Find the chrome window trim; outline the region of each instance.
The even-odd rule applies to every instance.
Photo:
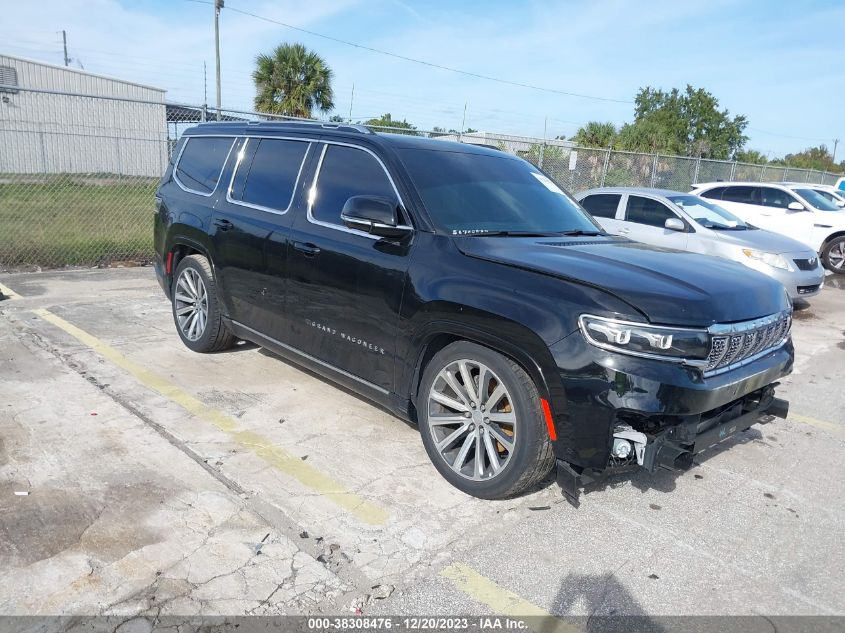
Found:
[[[262,136],[250,135],[248,136],[243,136],[244,142],[239,151],[237,161],[231,175],[229,183],[226,190],[226,201],[233,204],[258,210],[278,215],[285,215],[290,209],[296,196],[296,192],[299,185],[303,170],[309,156],[314,140],[295,137],[267,136]],[[249,142],[252,138],[257,139],[285,140],[306,143],[307,147],[299,168],[288,205],[285,209],[277,209],[256,204],[240,200],[236,200],[231,197],[233,182],[244,157],[244,152]]]
[[[307,218],[310,223],[332,229],[376,240],[383,238],[360,230],[348,228],[344,225],[319,220],[314,217],[312,211],[318,181],[326,153],[330,145],[349,147],[363,151],[371,155],[378,162],[388,179],[402,209],[406,208],[393,179],[383,162],[374,152],[367,148],[356,144],[323,140],[324,145],[321,151],[320,156],[308,194]],[[413,226],[397,225],[397,228],[404,228],[413,231]]]
[[[206,197],[211,197],[216,191],[223,173],[235,144],[236,135],[222,135],[210,134],[208,135],[190,135],[181,148],[173,169],[173,179],[180,188],[187,192]],[[233,138],[232,142],[222,164],[213,188],[208,193],[189,188],[180,181],[178,177],[178,168],[185,150],[193,138]]]
[[[292,346],[279,341],[237,321],[231,320],[234,324],[263,338],[283,348],[301,356],[311,361],[363,384],[386,395],[390,393],[388,390],[327,362],[321,360]]]

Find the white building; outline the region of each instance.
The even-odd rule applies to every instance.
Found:
[[[157,177],[164,171],[168,155],[165,90],[98,75],[79,70],[0,54],[0,174],[54,174],[59,173],[144,176]]]

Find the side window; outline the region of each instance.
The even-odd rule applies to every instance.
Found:
[[[785,191],[771,187],[761,187],[761,200],[760,204],[764,206],[780,208],[787,208],[791,202],[798,201],[792,195]]]
[[[670,218],[677,218],[677,215],[660,202],[652,199],[631,195],[628,199],[626,210],[626,218],[628,221],[651,226],[663,228],[666,220]]]
[[[311,210],[312,219],[342,226],[340,217],[342,209],[348,198],[358,195],[374,195],[396,199],[396,195],[386,173],[378,161],[366,151],[350,147],[335,145],[327,145],[317,178]]]
[[[611,219],[615,218],[618,206],[621,198],[621,194],[593,194],[585,198],[581,201],[581,205],[592,215],[596,217],[607,218]]]
[[[232,200],[239,201],[271,210],[284,211],[290,206],[303,162],[307,153],[309,142],[302,141],[262,138],[251,138],[247,140],[243,158],[234,176],[230,193]]]
[[[207,195],[214,191],[221,174],[222,168],[234,141],[232,137],[190,137],[181,153],[175,172],[176,179],[184,188]]]
[[[722,195],[721,200],[749,204],[759,204],[759,187],[747,186],[732,186],[730,187],[726,187]]]
[[[727,187],[715,187],[699,194],[702,197],[712,199],[722,199],[722,195],[726,188]]]

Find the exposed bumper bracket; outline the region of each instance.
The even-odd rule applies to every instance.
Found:
[[[581,474],[574,469],[569,463],[560,459],[556,459],[556,478],[564,496],[570,504],[577,508],[580,504],[579,499],[579,490],[582,484],[581,478]]]

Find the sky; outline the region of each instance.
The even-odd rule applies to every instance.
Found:
[[[469,0],[455,1],[368,0],[227,0],[220,16],[223,108],[252,110],[254,94],[251,74],[256,56],[284,42],[300,42],[323,57],[333,71],[335,114],[361,121],[390,112],[394,119],[406,119],[421,129],[470,127],[485,131],[534,136],[570,136],[588,120],[610,121],[618,125],[633,119],[633,99],[640,87],[682,88],[688,83],[709,90],[730,113],[749,117],[748,145],[773,157],[823,143],[832,149],[835,138],[842,138],[836,155],[845,158],[845,1],[637,0]],[[72,65],[88,71],[164,88],[168,101],[188,104],[215,103],[213,6],[201,0],[1,0],[0,53],[63,64],[61,31],[66,29]],[[238,9],[313,32],[441,66],[550,89],[542,91],[460,74],[354,47],[233,11]]]

